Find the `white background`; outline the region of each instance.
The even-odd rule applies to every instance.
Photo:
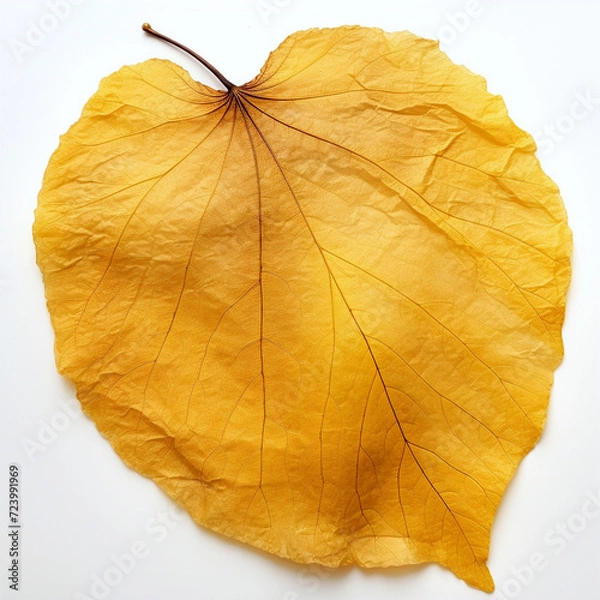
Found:
[[[264,554],[201,529],[184,515],[160,525],[161,513],[176,509],[155,484],[127,468],[87,418],[64,408],[75,399],[72,387],[55,373],[53,339],[31,237],[33,212],[44,169],[61,135],[76,118],[101,78],[123,65],[156,56],[180,62],[195,78],[213,84],[199,65],[175,49],[145,35],[139,28],[144,21],[194,48],[237,84],[254,78],[268,54],[291,32],[308,27],[359,24],[413,32],[442,39],[441,47],[456,61],[485,76],[492,92],[502,94],[517,125],[535,134],[543,167],[561,188],[574,236],[573,276],[564,331],[566,358],[556,374],[546,429],[539,444],[521,465],[502,502],[493,530],[489,565],[498,587],[494,598],[590,600],[600,598],[600,507],[594,507],[588,498],[600,496],[599,366],[600,133],[599,4],[593,1],[505,0],[347,0],[336,3],[323,0],[246,0],[201,2],[197,0],[71,0],[61,19],[52,16],[51,0],[1,0],[0,50],[1,72],[0,281],[0,382],[2,397],[0,444],[0,524],[6,520],[8,464],[18,462],[22,472],[22,600],[64,600],[106,597],[111,600],[208,599],[262,600],[349,599],[486,599],[439,565],[374,571],[309,569]],[[116,576],[110,556],[120,556],[141,541],[147,552],[116,586],[94,588],[95,577]],[[8,540],[4,529],[0,541],[0,598],[18,597],[7,588]],[[538,571],[530,571],[526,565],[540,553],[544,558]]]

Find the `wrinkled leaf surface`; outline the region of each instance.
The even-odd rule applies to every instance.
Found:
[[[156,59],[124,68],[104,79],[52,157],[40,192],[34,234],[54,330],[59,371],[75,383],[81,404],[126,463],[161,486],[203,526],[296,561],[376,567],[428,562],[442,563],[471,585],[490,591],[494,586],[486,564],[492,520],[505,488],[520,460],[535,445],[544,424],[553,372],[562,359],[561,332],[572,242],[557,187],[539,168],[533,139],[512,122],[500,97],[489,94],[483,79],[450,62],[434,43],[408,34],[352,27],[294,33],[273,53],[256,79],[227,93],[202,85],[174,63]]]

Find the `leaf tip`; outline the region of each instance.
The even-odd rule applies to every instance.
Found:
[[[483,591],[489,594],[493,593],[495,590],[495,583],[491,574],[487,566],[485,564],[482,570],[482,576],[478,586],[477,587]]]

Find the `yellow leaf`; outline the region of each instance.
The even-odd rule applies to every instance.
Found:
[[[570,270],[571,237],[559,191],[539,167],[532,138],[511,121],[501,98],[490,94],[482,78],[452,63],[433,42],[410,34],[355,27],[296,32],[275,51],[254,81],[222,91],[202,85],[174,63],[157,59],[124,68],[104,79],[50,160],[39,197],[34,234],[56,340],[58,370],[74,382],[84,410],[129,466],[155,481],[202,525],[294,561],[372,567],[438,562],[475,587],[491,592],[494,586],[486,564],[491,524],[501,497],[521,458],[534,446],[543,428],[553,372],[562,359],[561,329]]]

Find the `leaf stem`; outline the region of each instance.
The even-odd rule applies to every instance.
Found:
[[[187,53],[196,59],[216,77],[226,88],[229,92],[236,86],[226,78],[210,63],[194,51],[180,43],[154,30],[149,23],[144,23],[141,28],[146,32],[164,41],[173,45]]]

